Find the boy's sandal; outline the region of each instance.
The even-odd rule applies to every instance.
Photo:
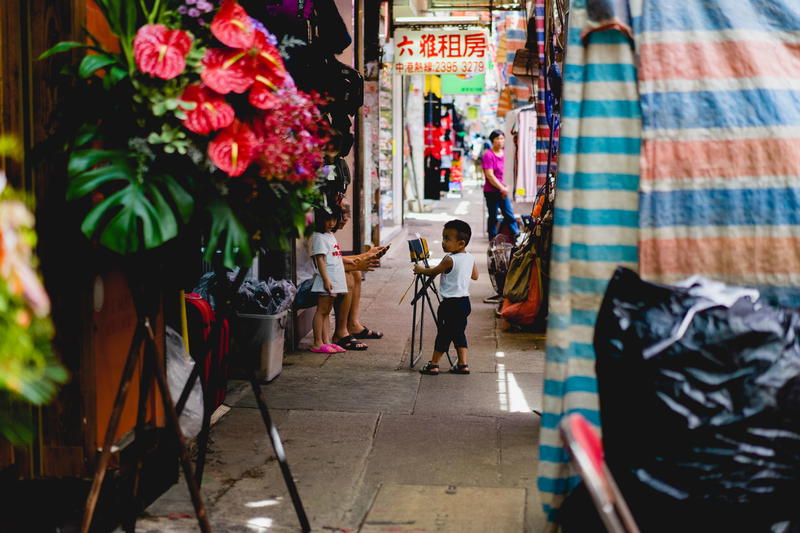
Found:
[[[342,338],[334,342],[334,344],[346,350],[357,351],[363,351],[368,349],[367,345],[358,341],[356,338],[351,335]]]
[[[370,330],[369,328],[365,327],[361,332],[351,335],[358,339],[381,339],[384,335],[382,332]]]
[[[418,372],[425,375],[439,375],[439,365],[434,365],[430,361]]]
[[[469,365],[465,364],[466,365],[457,365],[459,364],[452,366],[448,373],[459,374],[470,374]]]

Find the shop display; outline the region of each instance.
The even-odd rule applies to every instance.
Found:
[[[399,149],[393,136],[393,104],[392,79],[393,73],[391,64],[382,64],[379,76],[379,128],[378,171],[380,186],[380,216],[382,225],[394,225],[395,209],[399,209],[399,199],[394,199],[393,151]]]

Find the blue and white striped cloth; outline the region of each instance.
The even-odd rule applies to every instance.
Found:
[[[623,27],[611,25],[582,36],[584,29],[589,26],[585,0],[575,0],[571,7],[568,47],[565,59],[560,156],[551,268],[549,325],[548,329],[544,393],[544,410],[541,424],[538,486],[545,511],[551,520],[563,498],[579,481],[569,469],[567,456],[558,433],[558,426],[565,413],[579,412],[599,427],[599,411],[592,342],[595,319],[608,281],[618,264],[637,269],[639,154],[641,135],[641,116],[632,42]]]

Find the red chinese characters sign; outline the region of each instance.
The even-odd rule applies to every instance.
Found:
[[[484,30],[451,30],[429,29],[414,30],[396,29],[394,36],[395,49],[394,54],[395,71],[400,74],[457,74],[484,73],[489,56],[488,35]]]

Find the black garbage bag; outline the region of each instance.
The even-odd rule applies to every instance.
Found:
[[[596,324],[594,340],[604,448],[611,472],[623,479],[632,478],[622,492],[635,492],[637,482],[643,489],[694,511],[706,509],[712,514],[703,518],[730,522],[738,515],[750,517],[767,531],[783,531],[769,526],[791,520],[793,529],[800,514],[800,335],[800,312],[794,309],[773,307],[759,302],[758,291],[733,287],[696,277],[675,288],[644,282],[631,271],[619,267],[610,282]]]
[[[275,280],[269,277],[267,281],[251,279],[245,280],[240,287],[233,306],[239,313],[272,315],[277,314],[291,307],[297,290],[292,282],[288,280]]]

